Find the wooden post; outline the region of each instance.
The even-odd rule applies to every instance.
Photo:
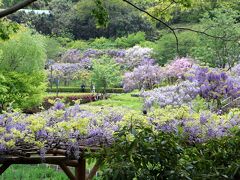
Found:
[[[12,164],[8,163],[4,163],[0,168],[0,174],[1,176],[3,172],[4,173],[7,168],[8,170],[8,167]]]
[[[61,164],[59,165],[61,168],[69,178],[71,180],[75,180],[76,179],[74,175],[72,173],[70,169],[64,164]]]
[[[79,164],[76,168],[75,166],[75,174],[76,180],[86,180],[86,160],[83,158],[79,160]]]
[[[92,180],[93,178],[96,174],[98,170],[99,169],[102,162],[102,160],[98,160],[95,164],[93,168],[91,170],[88,176],[87,175],[87,180]]]

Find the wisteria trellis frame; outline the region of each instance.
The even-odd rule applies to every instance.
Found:
[[[22,150],[24,155],[20,156],[21,155],[0,155],[0,164],[3,164],[0,168],[0,175],[6,171],[11,165],[16,164],[43,164],[41,163],[49,164],[58,165],[68,177],[71,180],[91,180],[95,175],[100,166],[100,162],[98,160],[96,163],[88,174],[87,176],[86,171],[86,160],[84,157],[84,152],[86,149],[91,151],[95,151],[99,149],[100,148],[88,147],[81,147],[81,150],[82,158],[78,159],[78,160],[74,158],[70,158],[66,156],[66,152],[65,150],[57,149],[49,150],[45,155],[44,159],[42,158],[36,150]],[[73,173],[69,167],[71,167],[75,168],[75,174]]]

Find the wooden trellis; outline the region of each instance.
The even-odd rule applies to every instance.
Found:
[[[50,151],[49,151],[45,154],[44,159],[37,152],[37,151],[30,152],[26,152],[25,151],[24,156],[14,155],[1,155],[0,158],[0,164],[3,164],[0,168],[0,175],[6,171],[11,165],[16,164],[41,164],[41,163],[57,165],[61,168],[68,177],[71,180],[88,180],[92,179],[95,175],[99,167],[99,163],[97,162],[88,175],[87,177],[86,174],[86,159],[82,158],[78,159],[79,160],[74,159],[70,159],[70,158],[66,156],[66,150],[55,149]],[[74,167],[75,169],[75,173],[72,172],[69,167]],[[90,149],[94,151],[97,149],[95,148]],[[84,153],[84,150],[82,150],[82,153]]]

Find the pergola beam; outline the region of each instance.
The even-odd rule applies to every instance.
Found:
[[[8,163],[4,163],[0,168],[0,175],[5,172],[6,169],[8,169],[8,167],[12,164]]]
[[[75,180],[76,178],[68,167],[64,164],[60,164],[59,166],[60,166],[62,170],[63,170],[70,180]]]

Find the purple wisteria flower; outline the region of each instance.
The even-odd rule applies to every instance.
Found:
[[[188,104],[199,94],[200,88],[199,89],[197,82],[184,81],[176,85],[169,86],[157,88],[150,91],[143,92],[141,95],[145,100],[145,107],[150,108],[156,104],[160,106],[160,107],[164,107],[168,105],[179,106],[183,104]]]
[[[211,69],[204,67],[194,66],[189,72],[189,80],[193,82],[197,82],[199,84],[200,90],[200,95],[204,98],[208,100],[213,100],[211,99],[218,100],[222,100],[228,98],[234,99],[240,97],[240,82],[233,78],[229,76],[224,72],[217,69]]]
[[[125,73],[123,80],[123,87],[125,91],[131,91],[135,89],[152,89],[154,86],[155,85],[160,83],[163,78],[162,75],[161,67],[160,67],[157,65],[153,65],[150,63],[151,64],[147,64],[139,66],[136,68],[134,68],[133,72],[129,72]]]

